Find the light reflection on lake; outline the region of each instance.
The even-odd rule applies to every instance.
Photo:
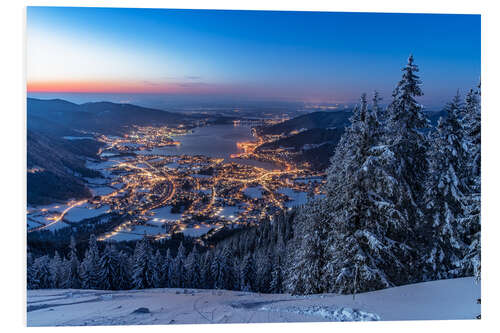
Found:
[[[175,155],[203,155],[211,157],[222,158],[227,162],[231,162],[260,167],[270,170],[280,168],[274,164],[265,162],[251,160],[237,159],[231,158],[229,155],[242,152],[237,146],[237,141],[248,141],[254,139],[251,133],[251,128],[246,126],[221,125],[208,126],[195,128],[192,132],[185,135],[171,137],[176,141],[182,143],[178,146],[171,146],[154,149],[150,151],[137,151],[138,154]]]

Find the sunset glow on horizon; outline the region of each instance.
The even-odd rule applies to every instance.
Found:
[[[190,93],[205,94],[213,92],[221,92],[225,90],[214,87],[206,87],[202,84],[198,85],[194,84],[160,83],[113,81],[100,80],[90,81],[73,81],[67,80],[65,81],[50,81],[44,82],[40,81],[28,82],[27,87],[27,91],[31,93],[52,93],[56,92],[65,93],[114,93],[121,94],[125,93],[140,94],[186,94]]]
[[[361,93],[379,90],[384,98],[388,98],[400,75],[400,70],[410,53],[414,54],[425,85],[423,101],[432,104],[447,100],[458,89],[465,90],[477,83],[480,76],[480,15],[392,14],[305,12],[184,10],[62,7],[28,7],[27,14],[27,93],[83,93],[183,95],[200,95],[244,97],[254,99],[337,101],[342,103],[356,100]]]

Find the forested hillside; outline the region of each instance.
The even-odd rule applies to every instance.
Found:
[[[58,99],[52,100],[44,100],[28,98],[27,104],[28,128],[34,127],[38,127],[40,120],[45,121],[44,126],[49,123],[71,130],[95,132],[113,134],[120,134],[126,132],[128,126],[136,125],[139,126],[169,124],[177,124],[188,118],[188,116],[156,109],[146,108],[130,104],[126,104],[106,102],[100,102],[77,104]]]
[[[55,201],[65,200],[69,198],[82,198],[92,196],[81,177],[97,177],[100,175],[97,171],[91,170],[85,167],[85,157],[96,157],[98,151],[102,144],[94,140],[79,140],[77,141],[67,140],[37,131],[28,130],[27,135],[27,143],[28,147],[27,154],[27,202],[30,204],[46,204]]]
[[[287,134],[293,131],[298,131],[302,129],[329,128],[344,128],[349,122],[349,118],[352,114],[352,110],[345,110],[343,111],[332,111],[324,112],[322,111],[309,113],[286,121],[281,123],[270,126],[258,128],[259,133],[267,135]]]

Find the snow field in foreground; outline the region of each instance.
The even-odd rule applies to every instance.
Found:
[[[473,319],[482,311],[476,301],[480,296],[480,286],[471,278],[460,279],[444,280],[409,285],[356,295],[354,299],[352,295],[340,295],[327,294],[303,296],[293,296],[286,294],[261,294],[245,292],[220,290],[156,289],[121,291],[68,290],[28,290],[27,326],[124,325],[155,324],[240,323],[342,321],[375,320],[432,320]],[[132,313],[139,308],[147,308],[150,313]]]

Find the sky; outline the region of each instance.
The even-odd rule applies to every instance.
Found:
[[[223,100],[294,101],[310,103],[353,103],[363,92],[370,93],[377,89],[387,102],[395,85],[401,77],[401,70],[411,52],[420,68],[424,94],[420,101],[425,105],[438,106],[451,99],[458,89],[463,92],[476,85],[480,80],[481,40],[479,15],[305,12],[192,10],[58,7],[27,7],[27,81],[28,97],[59,96],[75,101],[106,99],[116,101],[131,102],[177,98],[196,101],[202,96],[206,100]]]

